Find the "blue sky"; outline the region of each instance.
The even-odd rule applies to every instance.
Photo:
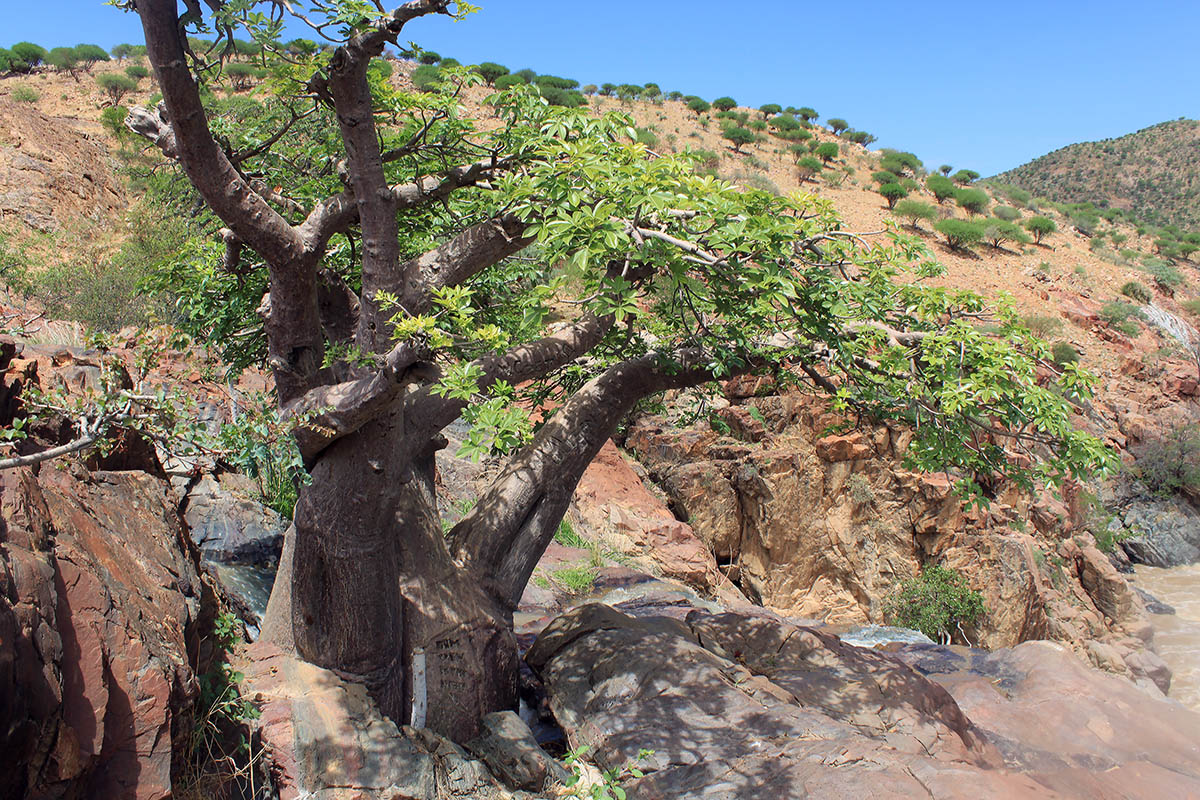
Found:
[[[404,37],[465,63],[489,60],[579,79],[582,83],[655,83],[708,99],[729,94],[743,104],[807,105],[879,136],[877,145],[912,150],[930,166],[946,163],[993,174],[1070,143],[1116,136],[1173,118],[1200,116],[1200,59],[1195,58],[1200,11],[1198,0],[1150,0],[1135,4],[1110,0],[1012,0],[1002,3],[872,0],[843,3],[776,0],[736,3],[707,0],[475,0],[484,9],[464,23],[429,18],[411,23]],[[27,39],[49,46],[87,41],[105,45],[141,41],[137,17],[103,5],[101,0],[0,0],[5,19],[0,46]]]

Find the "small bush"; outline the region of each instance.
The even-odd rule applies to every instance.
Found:
[[[1200,427],[1194,424],[1176,425],[1164,436],[1133,449],[1136,460],[1133,469],[1134,474],[1155,494],[1168,495],[1183,491],[1200,491]]]
[[[1136,306],[1119,300],[1115,300],[1104,305],[1099,313],[1102,320],[1109,326],[1131,337],[1137,336],[1140,331],[1139,321],[1142,316],[1140,309]]]
[[[832,160],[838,157],[839,152],[839,148],[837,144],[832,142],[820,143],[813,151],[813,154],[827,164]]]
[[[968,169],[959,169],[951,178],[954,182],[964,186],[971,184],[980,177],[980,173],[976,171]]]
[[[1020,211],[1015,208],[1008,206],[997,206],[993,211],[993,215],[999,219],[1009,222],[1013,222],[1021,217]]]
[[[956,203],[962,208],[967,211],[969,215],[978,215],[983,213],[988,207],[990,200],[986,192],[980,189],[961,189],[955,195]]]
[[[426,92],[433,91],[442,79],[442,72],[438,67],[431,64],[423,64],[414,70],[411,75],[411,79],[415,87],[420,91]],[[503,80],[503,77],[497,81],[497,88],[499,88],[499,80]]]
[[[917,222],[934,220],[939,216],[936,207],[930,204],[911,199],[905,199],[896,203],[893,209],[894,214],[898,217],[907,220],[910,226],[915,229],[919,227]]]
[[[711,105],[721,111],[728,111],[736,107],[737,105],[736,101],[730,97],[726,96],[715,99]]]
[[[757,138],[753,131],[743,127],[735,125],[725,129],[721,135],[732,143],[734,152],[741,154],[743,145],[755,142]]]
[[[694,97],[688,101],[687,108],[698,115],[706,112],[711,109],[711,104],[699,97]]]
[[[936,565],[926,565],[918,578],[905,580],[885,605],[884,613],[890,623],[920,631],[935,641],[948,644],[958,635],[963,642],[968,641],[962,627],[974,625],[986,612],[982,595],[968,586],[964,577],[956,571]]]
[[[827,121],[828,128],[836,135],[840,135],[844,131],[848,130],[850,126],[846,120],[839,118],[832,118]]]
[[[474,68],[476,72],[482,76],[487,84],[491,86],[495,84],[496,79],[509,74],[509,68],[494,62],[484,62],[479,64]]]
[[[1038,314],[1031,314],[1024,317],[1023,321],[1032,334],[1042,339],[1047,339],[1062,331],[1062,320],[1058,315]]]
[[[819,160],[811,156],[806,156],[797,160],[797,176],[801,183],[805,182],[812,179],[823,171],[823,165]]]
[[[1136,281],[1127,281],[1121,288],[1120,293],[1142,304],[1149,303],[1152,299],[1153,295],[1149,288],[1142,284]]]
[[[1033,216],[1024,223],[1026,229],[1033,235],[1035,244],[1040,244],[1044,237],[1057,231],[1057,226],[1053,221],[1046,217],[1042,216]]]
[[[935,224],[934,229],[945,237],[948,245],[955,249],[965,249],[972,245],[982,240],[982,231],[978,225],[968,220],[954,219],[944,219]]]
[[[14,88],[10,96],[15,102],[30,103],[36,103],[40,98],[40,94],[32,87],[25,85],[20,85]]]
[[[993,219],[982,222],[982,236],[993,248],[1000,249],[1004,242],[1011,242],[1015,244],[1027,244],[1033,240],[1015,223],[998,219]]]
[[[1059,341],[1054,344],[1052,348],[1052,360],[1061,370],[1066,364],[1073,363],[1077,363],[1081,357],[1073,345],[1064,341]]]
[[[879,187],[878,192],[885,200],[889,209],[894,209],[897,202],[907,196],[908,192],[904,187],[897,183],[888,183]]]
[[[943,204],[947,200],[953,198],[958,190],[954,183],[949,178],[939,175],[932,175],[926,181],[926,188],[932,193],[939,204]]]
[[[118,105],[125,95],[136,90],[137,86],[136,82],[128,76],[117,73],[106,73],[97,76],[97,83],[110,99],[113,105]],[[228,68],[235,66],[249,66],[247,65],[232,65]]]
[[[516,74],[506,74],[496,78],[494,82],[494,87],[500,91],[506,90],[514,86],[527,83],[523,76]],[[415,82],[415,71],[414,73],[414,84]]]
[[[150,73],[146,67],[139,65],[128,65],[124,71],[127,76],[136,82],[138,82],[148,77]]]

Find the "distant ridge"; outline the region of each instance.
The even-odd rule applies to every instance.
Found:
[[[1182,119],[1158,124],[1118,138],[1069,145],[997,176],[993,180],[1016,185],[1034,194],[1062,203],[1092,202],[1096,205],[1127,210],[1136,218],[1155,225],[1172,224],[1191,229],[1200,228],[1200,120]]]

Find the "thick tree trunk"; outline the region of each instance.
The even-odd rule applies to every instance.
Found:
[[[306,659],[366,685],[385,713],[398,722],[425,726],[461,742],[476,735],[483,714],[517,705],[517,652],[508,614],[483,592],[481,580],[454,564],[446,547],[436,506],[433,454],[438,443],[425,441],[416,452],[405,438],[398,417],[383,417],[326,449],[312,471],[312,484],[303,490],[263,633]]]

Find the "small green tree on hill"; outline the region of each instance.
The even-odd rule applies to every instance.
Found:
[[[811,124],[820,117],[817,111],[810,107],[802,107],[797,110],[796,115],[807,123]]]
[[[832,118],[827,121],[827,125],[832,132],[836,135],[840,135],[844,131],[848,130],[850,126],[846,120],[839,118]]]
[[[482,62],[475,67],[475,71],[482,76],[489,86],[494,86],[496,79],[504,75],[509,74],[510,70],[506,66],[493,62]]]
[[[962,208],[971,216],[982,214],[988,207],[990,200],[986,192],[980,189],[961,189],[955,195],[956,202]]]
[[[931,175],[925,182],[926,187],[934,196],[939,205],[945,203],[945,201],[954,197],[958,189],[950,179],[940,175]]]
[[[702,114],[710,110],[711,104],[699,97],[694,97],[688,101],[687,106],[688,109],[698,115]]]
[[[811,156],[806,156],[797,160],[796,168],[797,179],[802,183],[812,180],[823,171],[823,165],[819,160]]]
[[[894,209],[897,202],[907,196],[908,192],[904,187],[897,183],[886,183],[879,187],[878,192],[885,200],[889,209]]]
[[[721,111],[728,111],[736,107],[737,103],[732,97],[724,96],[713,100],[711,105]]]
[[[814,155],[821,159],[826,164],[839,156],[839,148],[837,144],[833,142],[826,142],[818,145],[813,151]]]
[[[885,616],[890,623],[922,632],[931,639],[942,644],[949,644],[957,637],[965,643],[970,644],[964,628],[975,624],[986,612],[982,594],[971,589],[962,574],[938,565],[928,564],[921,570],[920,577],[904,581],[885,606]]]
[[[757,138],[756,134],[752,131],[746,128],[739,126],[730,126],[723,131],[722,136],[732,143],[734,152],[741,154],[743,146],[755,142]]]
[[[951,177],[955,182],[961,185],[968,185],[972,183],[980,177],[980,173],[976,171],[967,169],[960,169]]]
[[[918,222],[934,220],[938,217],[937,208],[930,204],[913,199],[902,199],[893,206],[893,211],[896,216],[908,221],[909,226],[915,230],[919,230]]]
[[[94,44],[78,44],[73,49],[76,56],[86,72],[90,72],[94,65],[101,62],[106,62],[110,60],[108,52],[103,48]]]
[[[137,90],[137,85],[135,81],[126,75],[118,73],[105,73],[97,76],[97,83],[111,101],[112,105],[119,105],[123,97],[127,94]],[[237,66],[248,67],[249,65],[240,65],[230,64],[229,67]]]
[[[1057,231],[1057,224],[1052,220],[1043,216],[1035,216],[1025,221],[1025,228],[1033,235],[1035,244],[1041,244],[1043,238]]]
[[[945,237],[947,244],[954,249],[966,249],[971,245],[979,242],[982,238],[982,232],[979,226],[972,221],[952,218],[941,220],[935,224],[934,229]]]
[[[773,103],[761,105],[759,110],[763,115],[763,119],[766,120],[773,116],[781,113],[783,109],[781,105]]]
[[[74,48],[68,47],[57,47],[50,50],[46,58],[46,63],[61,72],[68,72],[75,81],[80,81],[77,71],[80,66],[80,61]]]

